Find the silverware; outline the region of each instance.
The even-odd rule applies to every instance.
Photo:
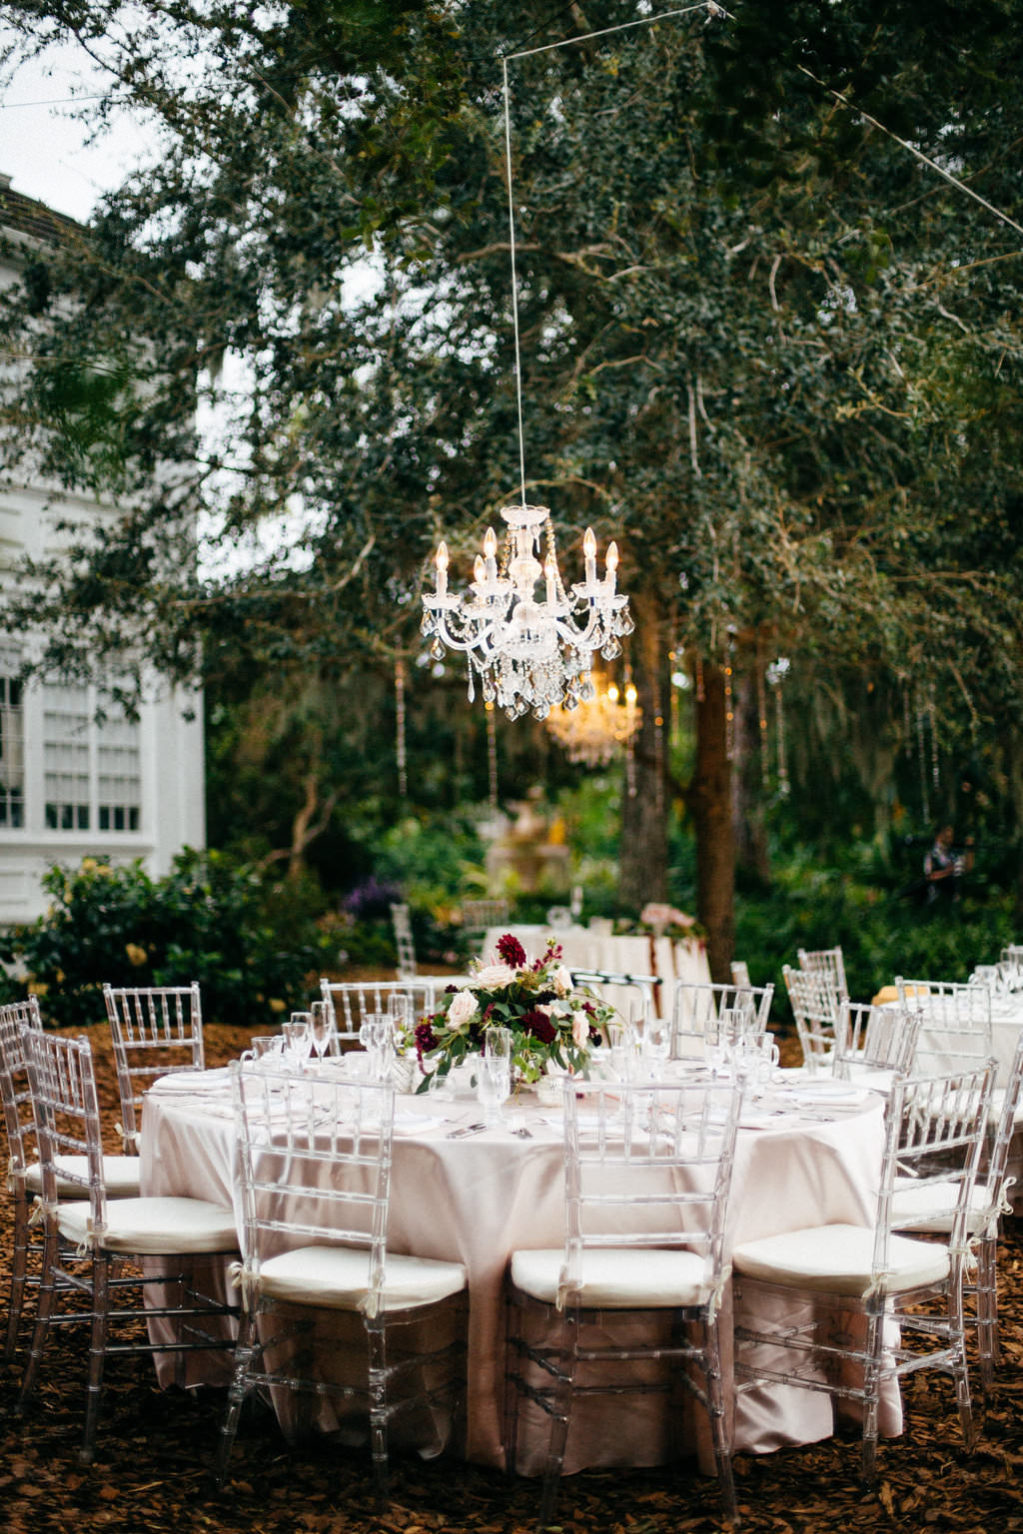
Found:
[[[521,1139],[525,1139],[532,1138],[532,1132],[524,1126],[510,1130],[512,1135]]]
[[[470,1136],[485,1131],[487,1127],[484,1123],[480,1122],[457,1128],[448,1132],[446,1138],[460,1138]]]

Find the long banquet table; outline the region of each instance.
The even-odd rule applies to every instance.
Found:
[[[467,1457],[477,1463],[503,1465],[501,1418],[504,1365],[502,1289],[508,1257],[514,1248],[559,1245],[563,1239],[563,1145],[559,1114],[532,1101],[515,1107],[513,1123],[530,1130],[530,1138],[515,1137],[506,1126],[464,1138],[450,1138],[451,1129],[479,1118],[475,1102],[401,1097],[396,1117],[389,1225],[390,1249],[465,1263],[469,1277]],[[729,1244],[758,1238],[809,1223],[846,1222],[869,1225],[873,1219],[881,1157],[882,1100],[863,1091],[846,1103],[795,1096],[796,1083],[779,1090],[773,1106],[754,1104],[739,1128]],[[187,1194],[237,1206],[236,1141],[225,1072],[208,1072],[188,1084],[181,1075],[156,1086],[146,1097],[142,1141],[142,1188],[147,1194]],[[672,1453],[664,1397],[631,1398],[626,1413],[591,1397],[574,1425],[565,1468],[662,1464]],[[736,1409],[735,1450],[757,1452],[831,1436],[834,1427],[831,1400],[823,1394],[773,1386],[741,1396]],[[224,1383],[225,1354],[191,1355],[191,1383]],[[529,1473],[542,1467],[543,1431],[539,1427],[520,1455],[520,1469]],[[885,1402],[881,1428],[888,1435],[902,1430],[897,1393]],[[171,1378],[168,1359],[160,1378]]]

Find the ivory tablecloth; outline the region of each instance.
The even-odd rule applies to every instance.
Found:
[[[443,1106],[449,1121],[417,1132],[408,1120],[416,1114],[438,1114],[436,1101],[404,1098],[400,1102],[391,1187],[389,1243],[392,1250],[465,1263],[470,1279],[467,1454],[472,1461],[498,1466],[503,1464],[501,1423],[504,1359],[502,1287],[509,1254],[517,1247],[559,1246],[563,1239],[563,1150],[557,1117],[530,1103],[524,1113],[533,1138],[520,1140],[502,1128],[465,1139],[448,1138],[451,1121],[475,1119],[475,1104],[458,1102]],[[882,1101],[870,1096],[860,1105],[820,1121],[792,1116],[771,1127],[740,1129],[734,1178],[730,1243],[746,1241],[811,1223],[872,1223],[881,1159]],[[236,1141],[228,1105],[214,1096],[189,1098],[180,1091],[150,1093],[146,1099],[142,1145],[142,1188],[148,1194],[188,1194],[230,1205],[236,1198]],[[661,1464],[670,1454],[664,1397],[627,1398],[627,1411],[614,1401],[585,1400],[574,1424],[566,1467]],[[834,1429],[830,1398],[794,1388],[774,1387],[742,1396],[737,1410],[735,1448],[755,1452],[829,1436]],[[541,1468],[542,1429],[520,1457],[520,1468],[528,1472]],[[883,1433],[902,1430],[898,1396],[889,1396],[882,1419]],[[205,1366],[224,1380],[225,1355],[208,1354]]]

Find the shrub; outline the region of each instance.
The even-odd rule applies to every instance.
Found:
[[[176,985],[198,980],[202,989],[204,1016],[211,1021],[236,1024],[294,1008],[305,996],[309,980],[326,956],[326,938],[317,931],[309,894],[289,887],[267,885],[258,872],[219,853],[186,850],[176,858],[170,875],[154,881],[139,862],[118,868],[87,857],[76,870],[53,866],[42,881],[53,902],[46,916],[9,934],[2,957],[25,970],[47,1020],[57,1025],[83,1026],[105,1019],[101,990],[104,981],[116,986]]]

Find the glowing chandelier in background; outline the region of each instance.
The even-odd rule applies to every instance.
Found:
[[[594,695],[572,710],[559,707],[552,710],[546,721],[547,729],[567,754],[570,761],[591,766],[606,766],[618,752],[630,745],[642,723],[642,710],[637,701],[637,689],[631,681],[627,682],[623,696],[617,685],[598,677],[593,679]]]

